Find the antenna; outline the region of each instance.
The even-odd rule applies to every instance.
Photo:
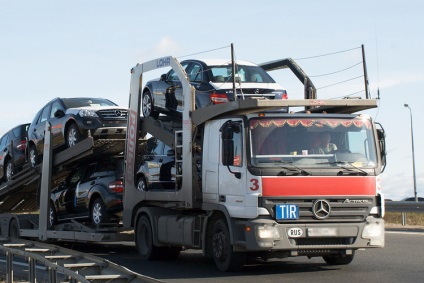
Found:
[[[368,85],[369,87],[369,85],[367,73],[366,62],[365,55],[364,46],[363,44],[361,45],[362,49],[363,65],[364,74],[364,78],[365,88],[366,99],[370,99],[371,97],[369,93]]]

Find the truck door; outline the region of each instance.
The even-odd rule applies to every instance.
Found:
[[[241,120],[237,121],[227,121],[221,128],[221,162],[219,166],[219,202],[226,206],[232,217],[240,217],[244,216],[245,197],[246,191],[246,177],[245,152],[244,136],[243,132],[243,124]]]

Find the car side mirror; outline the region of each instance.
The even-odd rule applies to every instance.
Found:
[[[63,117],[65,116],[65,112],[63,110],[59,109],[54,113],[54,117],[59,118]]]
[[[166,81],[166,74],[162,74],[160,77],[160,81]]]

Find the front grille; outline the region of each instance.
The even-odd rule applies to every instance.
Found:
[[[331,211],[329,217],[325,219],[317,219],[312,212],[313,203],[319,198],[306,198],[304,199],[288,198],[283,199],[279,198],[261,198],[259,201],[259,205],[266,208],[273,217],[276,218],[276,204],[296,204],[299,208],[299,219],[293,220],[277,220],[281,223],[292,223],[307,222],[311,223],[318,222],[360,222],[365,220],[374,204],[374,198],[368,197],[343,198],[337,197],[330,198],[325,198],[329,203],[331,207]],[[366,200],[369,202],[363,203],[355,203],[354,200],[359,200],[363,201]],[[346,200],[350,200],[349,204]]]
[[[304,238],[290,239],[290,241],[294,242],[291,244],[298,246],[340,246],[351,245],[353,244],[355,239],[353,237],[349,237],[347,238]]]
[[[128,111],[124,109],[111,109],[109,110],[100,110],[97,112],[99,116],[106,120],[126,120],[128,116]]]

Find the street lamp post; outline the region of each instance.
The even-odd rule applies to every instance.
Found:
[[[412,152],[413,172],[413,177],[414,193],[415,201],[418,202],[417,192],[416,187],[416,181],[415,164],[414,146],[413,128],[412,115],[412,111],[408,104],[404,104],[405,107],[409,109],[410,113],[411,129],[411,134]]]

